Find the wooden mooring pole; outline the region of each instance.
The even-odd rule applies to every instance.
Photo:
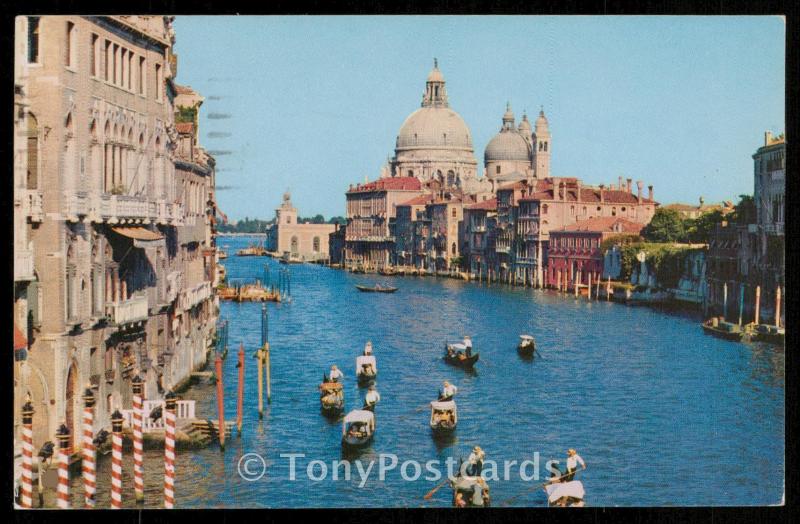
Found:
[[[237,425],[238,435],[241,436],[242,430],[243,406],[244,383],[245,371],[245,356],[243,343],[240,342],[240,349],[238,355],[238,366],[239,370],[238,377],[237,404]]]
[[[755,305],[754,322],[757,326],[760,322],[760,302],[761,292],[760,285],[757,285],[755,292]]]
[[[220,449],[224,450],[225,444],[224,405],[224,389],[223,376],[222,359],[218,353],[215,358],[216,382],[217,403],[219,428],[218,432],[220,445]]]

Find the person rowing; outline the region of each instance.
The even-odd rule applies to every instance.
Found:
[[[471,339],[468,335],[464,335],[463,343],[465,347],[465,355],[468,359],[472,354],[472,344]]]
[[[439,394],[438,401],[449,401],[453,399],[457,392],[457,387],[446,380],[443,383],[443,387]]]
[[[373,411],[375,406],[380,400],[380,395],[374,385],[371,385],[368,392],[365,397],[365,403],[363,408],[364,410]]]
[[[582,469],[586,469],[586,465],[583,459],[577,453],[575,449],[570,448],[567,452],[568,456],[566,463],[567,472],[564,478],[564,482],[572,481],[577,470],[577,466],[579,463],[582,467]]]
[[[336,365],[332,365],[330,369],[330,372],[328,377],[331,382],[338,382],[343,378],[343,374],[338,368]]]
[[[470,476],[479,476],[481,473],[485,454],[481,448],[476,445],[473,449],[467,460],[466,474]]]

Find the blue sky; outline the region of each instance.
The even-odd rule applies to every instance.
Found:
[[[192,86],[206,97],[201,119],[201,143],[218,156],[218,203],[231,219],[250,217],[271,218],[284,190],[289,189],[301,215],[344,215],[344,193],[350,183],[376,178],[393,149],[398,130],[406,117],[420,105],[425,80],[435,56],[445,77],[451,107],[460,113],[470,128],[478,162],[482,166],[484,146],[499,129],[506,102],[510,101],[518,120],[525,108],[531,118],[544,105],[552,135],[552,173],[557,176],[574,176],[592,184],[615,182],[620,175],[654,185],[655,199],[663,203],[732,200],[753,190],[751,154],[763,143],[764,130],[784,131],[784,21],[777,17],[489,17],[485,16],[421,17],[336,16],[332,17],[178,16],[175,24],[179,83]]]

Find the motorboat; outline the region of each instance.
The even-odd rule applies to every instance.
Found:
[[[725,321],[723,317],[713,317],[702,324],[702,327],[705,332],[713,336],[727,340],[734,341],[741,341],[744,333],[739,325],[737,324]]]

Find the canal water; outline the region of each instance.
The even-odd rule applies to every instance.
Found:
[[[590,506],[764,505],[781,503],[784,487],[784,349],[771,346],[734,343],[705,336],[696,317],[560,295],[553,292],[425,277],[393,278],[354,274],[310,264],[284,266],[264,257],[239,258],[233,255],[252,238],[219,238],[230,258],[223,261],[230,278],[262,278],[264,264],[268,264],[273,282],[282,268],[291,271],[291,303],[268,304],[273,396],[262,421],[258,420],[256,361],[252,356],[260,341],[260,303],[221,303],[221,316],[230,322],[230,353],[224,364],[226,420],[236,420],[236,352],[241,341],[247,351],[243,436],[230,439],[223,453],[217,446],[177,455],[176,507],[395,507],[450,506],[452,493],[445,487],[426,502],[422,497],[438,483],[425,480],[425,462],[438,459],[444,472],[447,457],[466,457],[474,445],[481,445],[502,480],[489,482],[494,506],[515,496],[514,506],[546,506],[545,492],[519,477],[518,464],[539,454],[541,479],[548,477],[544,462],[559,458],[563,469],[568,447],[577,449],[589,467],[579,474]],[[368,339],[373,343],[378,364],[377,431],[372,445],[357,456],[366,470],[369,460],[377,461],[363,487],[354,462],[350,480],[332,480],[332,462],[341,459],[341,421],[329,421],[320,414],[317,384],[333,362],[344,371],[346,410],[361,408],[364,391],[355,382],[355,360]],[[458,428],[451,442],[434,442],[428,426],[428,405],[445,379],[457,385]],[[480,356],[475,375],[449,366],[441,359],[445,340],[454,341],[469,333]],[[160,451],[146,452],[146,507],[162,505],[163,461]],[[258,480],[244,480],[238,472],[241,456],[257,452],[266,462],[266,474]],[[213,389],[209,387],[191,389],[183,396],[197,399],[199,417],[217,418]],[[523,360],[514,349],[521,333],[534,334],[542,357]],[[359,293],[354,284],[369,284],[385,280],[400,288],[396,294]],[[99,463],[99,505],[108,500],[108,459]],[[422,479],[404,481],[399,465],[412,460],[422,464]],[[377,469],[381,454],[395,454],[400,463],[380,480]],[[306,469],[312,459],[327,463],[327,479],[309,480]],[[131,461],[125,461],[126,506],[132,497]],[[306,455],[296,459],[296,481],[289,480],[289,452]],[[503,461],[518,461],[503,480]],[[246,470],[258,473],[258,462],[250,462]],[[311,473],[318,477],[323,471],[317,463]],[[405,477],[414,477],[414,467],[407,468]]]

